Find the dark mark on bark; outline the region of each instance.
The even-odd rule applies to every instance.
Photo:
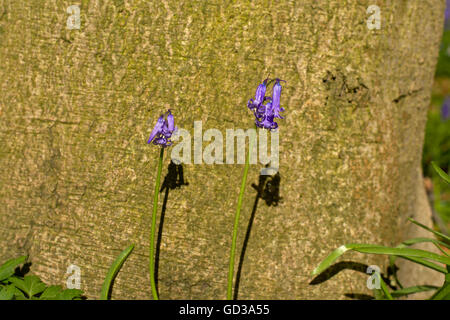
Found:
[[[421,91],[423,91],[423,86],[422,88],[416,89],[408,92],[404,94],[402,94],[393,100],[394,103],[398,103],[402,100],[407,97],[415,94]]]
[[[364,84],[362,80],[357,74],[353,73],[349,73],[345,74],[339,70],[334,73],[328,71],[326,76],[322,80],[327,90],[330,93],[326,100],[329,101],[328,97],[337,102],[340,102],[349,105],[354,105],[357,107],[362,107],[366,106],[369,99],[369,91],[368,87]]]

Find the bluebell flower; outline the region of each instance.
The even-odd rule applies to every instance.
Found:
[[[277,78],[275,81],[277,81],[276,82],[273,87],[272,102],[273,112],[275,117],[282,119],[284,118],[279,113],[284,111],[284,108],[280,107],[280,103],[282,87],[280,83],[280,81],[284,81]]]
[[[264,80],[262,84],[259,85],[256,91],[255,98],[248,101],[247,107],[254,112],[255,119],[255,123],[257,127],[266,129],[273,130],[278,128],[278,124],[274,120],[274,118],[278,118],[283,119],[279,113],[285,110],[280,106],[281,92],[282,88],[280,82],[281,81],[285,81],[277,78],[273,87],[273,92],[272,97],[265,96],[266,91],[268,82],[269,79]],[[274,80],[270,80],[269,83],[272,81]]]
[[[445,21],[448,22],[450,19],[450,0],[447,0],[446,3],[445,17]]]
[[[262,105],[262,103],[268,99],[265,95],[267,87],[267,83],[268,79],[265,79],[262,84],[259,85],[256,91],[255,95],[255,99],[250,99],[248,102],[247,107],[252,110],[256,109]]]
[[[264,113],[261,117],[256,119],[255,122],[256,126],[262,128],[270,130],[273,130],[278,128],[278,124],[274,121],[274,113],[273,104],[270,102],[264,106],[265,108]]]
[[[167,116],[167,120],[162,114],[158,119],[156,124],[150,135],[149,139],[147,143],[151,143],[153,140],[153,144],[158,145],[165,147],[172,145],[172,141],[170,141],[171,135],[178,129],[174,125],[174,118],[169,109],[166,114]]]
[[[444,102],[441,108],[441,119],[444,121],[448,120],[450,117],[450,96],[448,96],[444,101]]]

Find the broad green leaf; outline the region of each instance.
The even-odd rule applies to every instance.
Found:
[[[14,287],[14,299],[17,300],[28,300],[28,299],[22,291],[16,287]]]
[[[42,300],[66,300],[81,299],[82,294],[83,294],[82,290],[74,289],[67,289],[63,290],[62,286],[56,285],[52,285],[47,288],[41,295],[39,299]]]
[[[411,218],[408,218],[408,220],[417,225],[430,232],[431,232],[436,235],[449,241],[450,241],[450,237],[445,235],[430,228],[422,224]]]
[[[15,290],[15,289],[14,285],[10,285],[3,287],[0,291],[0,300],[12,300],[14,296]]]
[[[117,258],[111,266],[108,272],[104,282],[102,288],[100,296],[100,300],[108,300],[108,297],[111,285],[120,269],[127,258],[131,253],[134,248],[134,244],[131,244],[131,245],[121,252]]]
[[[437,166],[435,162],[431,162],[432,165],[435,170],[441,178],[445,181],[450,184],[450,176],[445,173],[439,166]]]
[[[25,287],[24,280],[15,276],[8,278],[8,281],[12,283],[17,288],[23,290],[21,291],[25,291]]]
[[[58,300],[80,300],[82,297],[83,291],[78,289],[66,289],[59,293],[59,295],[57,297]]]
[[[400,289],[392,292],[391,295],[395,298],[404,296],[420,292],[424,292],[428,291],[435,290],[439,289],[439,287],[426,285],[421,285],[423,286],[416,286]]]
[[[12,276],[16,267],[22,264],[26,261],[27,256],[23,256],[15,259],[11,259],[7,261],[2,265],[0,267],[0,281],[2,281]]]
[[[46,285],[41,281],[39,277],[32,275],[28,275],[24,277],[24,281],[27,289],[26,293],[31,297],[39,293],[40,293],[46,289]]]
[[[39,279],[39,277],[32,275],[28,275],[22,279],[15,277],[8,278],[14,285],[25,293],[26,293],[29,298],[30,298],[39,293],[40,293],[46,289],[46,285]]]
[[[63,290],[61,286],[57,285],[54,285],[47,287],[44,291],[40,296],[40,299],[43,300],[58,300],[58,296],[62,291]]]

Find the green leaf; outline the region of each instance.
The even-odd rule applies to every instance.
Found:
[[[351,245],[345,245],[341,246],[333,251],[313,270],[312,275],[316,275],[321,273],[326,269],[332,265],[335,260],[346,252],[346,251],[351,250],[357,247],[357,245],[353,245],[349,244]],[[371,245],[364,244],[359,245],[362,246],[369,246]]]
[[[28,299],[22,291],[16,287],[14,287],[14,299],[17,300],[28,300]]]
[[[24,280],[20,278],[14,276],[9,278],[8,277],[8,281],[12,283],[15,287],[20,289],[24,291],[25,291],[25,287]]]
[[[10,285],[3,287],[0,291],[0,300],[12,300],[14,296],[15,290],[15,289],[14,285]]]
[[[57,299],[60,300],[80,300],[82,297],[83,291],[78,289],[65,289],[58,295]]]
[[[62,286],[56,285],[52,285],[47,288],[41,295],[39,299],[42,300],[68,300],[81,299],[82,297],[83,292],[82,290],[74,289],[67,289],[63,290]]]
[[[33,296],[42,292],[46,289],[46,285],[41,281],[39,277],[32,275],[28,275],[22,279],[15,277],[8,278],[14,285],[25,293],[28,297],[29,298],[33,297]]]
[[[447,240],[448,241],[450,241],[450,237],[445,235],[430,228],[422,224],[411,218],[408,218],[408,220],[417,225],[428,231],[429,231],[438,236]]]
[[[134,244],[131,244],[131,245],[121,252],[117,258],[111,266],[108,272],[104,282],[102,288],[100,296],[100,300],[108,300],[108,297],[111,285],[120,269],[127,258],[131,253],[134,248]]]
[[[441,178],[445,181],[450,184],[450,176],[445,173],[435,162],[431,162],[432,165],[435,170]]]
[[[395,298],[400,297],[420,292],[424,292],[434,290],[439,289],[439,287],[426,285],[418,285],[420,286],[415,286],[401,289],[394,291],[390,294]]]
[[[446,255],[449,255],[439,246],[441,245],[450,249],[450,246],[444,242],[433,239],[427,238],[414,238],[405,241],[396,247],[399,248],[403,248],[417,243],[430,242],[434,243],[437,248]],[[412,258],[414,259],[409,258],[408,260],[421,264],[437,271],[445,274],[446,272],[445,268],[431,262],[422,259]],[[395,260],[399,257],[391,255],[389,258],[391,270],[395,270]],[[398,278],[396,272],[394,274],[394,278],[398,286],[402,289],[404,289]]]
[[[43,300],[58,300],[58,297],[59,295],[62,291],[63,290],[61,286],[57,285],[53,285],[48,287],[44,290],[44,292],[40,295],[40,299]]]
[[[443,286],[429,299],[433,300],[450,300],[450,284],[449,282],[445,282]]]
[[[349,250],[354,250],[363,253],[392,255],[399,256],[412,261],[425,265],[434,269],[438,269],[438,271],[446,273],[445,269],[424,259],[429,259],[446,264],[450,264],[450,257],[443,256],[430,252],[424,250],[407,248],[392,248],[383,246],[367,244],[346,244],[336,249],[328,256],[313,270],[312,275],[316,275],[322,272],[326,269],[339,257]]]
[[[386,298],[381,289],[373,289],[373,292],[375,300],[385,300]]]
[[[450,249],[450,245],[438,240],[427,238],[415,238],[404,241],[403,243],[405,246],[409,246],[414,244],[421,243],[430,242],[434,244],[438,250],[439,250],[444,254],[448,256],[450,256],[440,247],[442,246],[446,247]]]
[[[0,267],[0,281],[2,281],[12,276],[14,273],[15,268],[19,265],[23,264],[26,260],[27,256],[23,256],[18,258],[9,260],[2,265]]]
[[[413,257],[401,256],[401,258],[420,264],[436,271],[446,274],[447,272],[445,268],[432,262],[428,261],[424,259]]]
[[[41,295],[39,299],[42,300],[68,300],[81,299],[82,297],[83,292],[82,290],[74,289],[67,289],[63,290],[63,288],[59,285],[53,285],[46,288],[46,289]]]
[[[389,292],[389,291],[386,284],[379,273],[377,271],[377,276],[379,279],[381,287],[381,289],[385,297],[389,300],[393,300],[393,298]]]
[[[370,247],[358,247],[353,249],[353,250],[364,253],[394,255],[404,257],[409,257],[416,258],[433,260],[445,264],[450,265],[450,257],[439,255],[425,250],[409,248],[394,248],[382,246],[374,246]]]

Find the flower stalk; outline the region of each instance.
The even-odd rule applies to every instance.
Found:
[[[161,147],[159,156],[157,173],[154,192],[153,205],[150,239],[149,265],[151,289],[152,295],[154,300],[159,300],[158,296],[155,278],[155,244],[156,222],[161,176],[164,151],[165,148],[170,146],[173,144],[170,139],[177,128],[174,124],[174,118],[169,109],[165,116],[161,115],[158,119],[156,124],[151,133],[147,143],[152,143]]]
[[[252,139],[249,139],[249,151],[247,155],[244,170],[244,172],[241,184],[237,208],[234,221],[233,233],[232,244],[230,253],[229,270],[228,275],[227,298],[228,300],[232,300],[232,292],[234,273],[235,256],[237,236],[238,228],[240,213],[242,205],[246,182],[249,169],[250,156],[252,148]]]
[[[247,108],[252,111],[255,117],[255,127],[268,130],[276,130],[278,127],[278,123],[273,120],[276,118],[283,119],[283,117],[279,114],[285,110],[280,104],[282,87],[280,82],[286,82],[278,78],[272,80],[266,79],[260,84],[259,84],[255,93],[255,98],[248,100]],[[241,184],[237,207],[234,220],[233,234],[228,272],[227,293],[227,299],[230,300],[233,298],[233,285],[235,256],[238,228],[240,215],[250,162],[250,156],[253,146],[252,147],[253,142],[251,138],[249,140],[249,150],[246,159],[243,176]],[[271,81],[275,81],[272,90],[272,96],[266,96],[267,86]]]
[[[158,295],[156,287],[155,276],[155,240],[156,222],[157,210],[158,206],[159,192],[161,177],[163,158],[164,152],[164,148],[161,148],[159,157],[157,173],[155,185],[153,204],[152,219],[150,241],[150,259],[149,266],[151,287],[152,295],[154,300],[158,300]]]

